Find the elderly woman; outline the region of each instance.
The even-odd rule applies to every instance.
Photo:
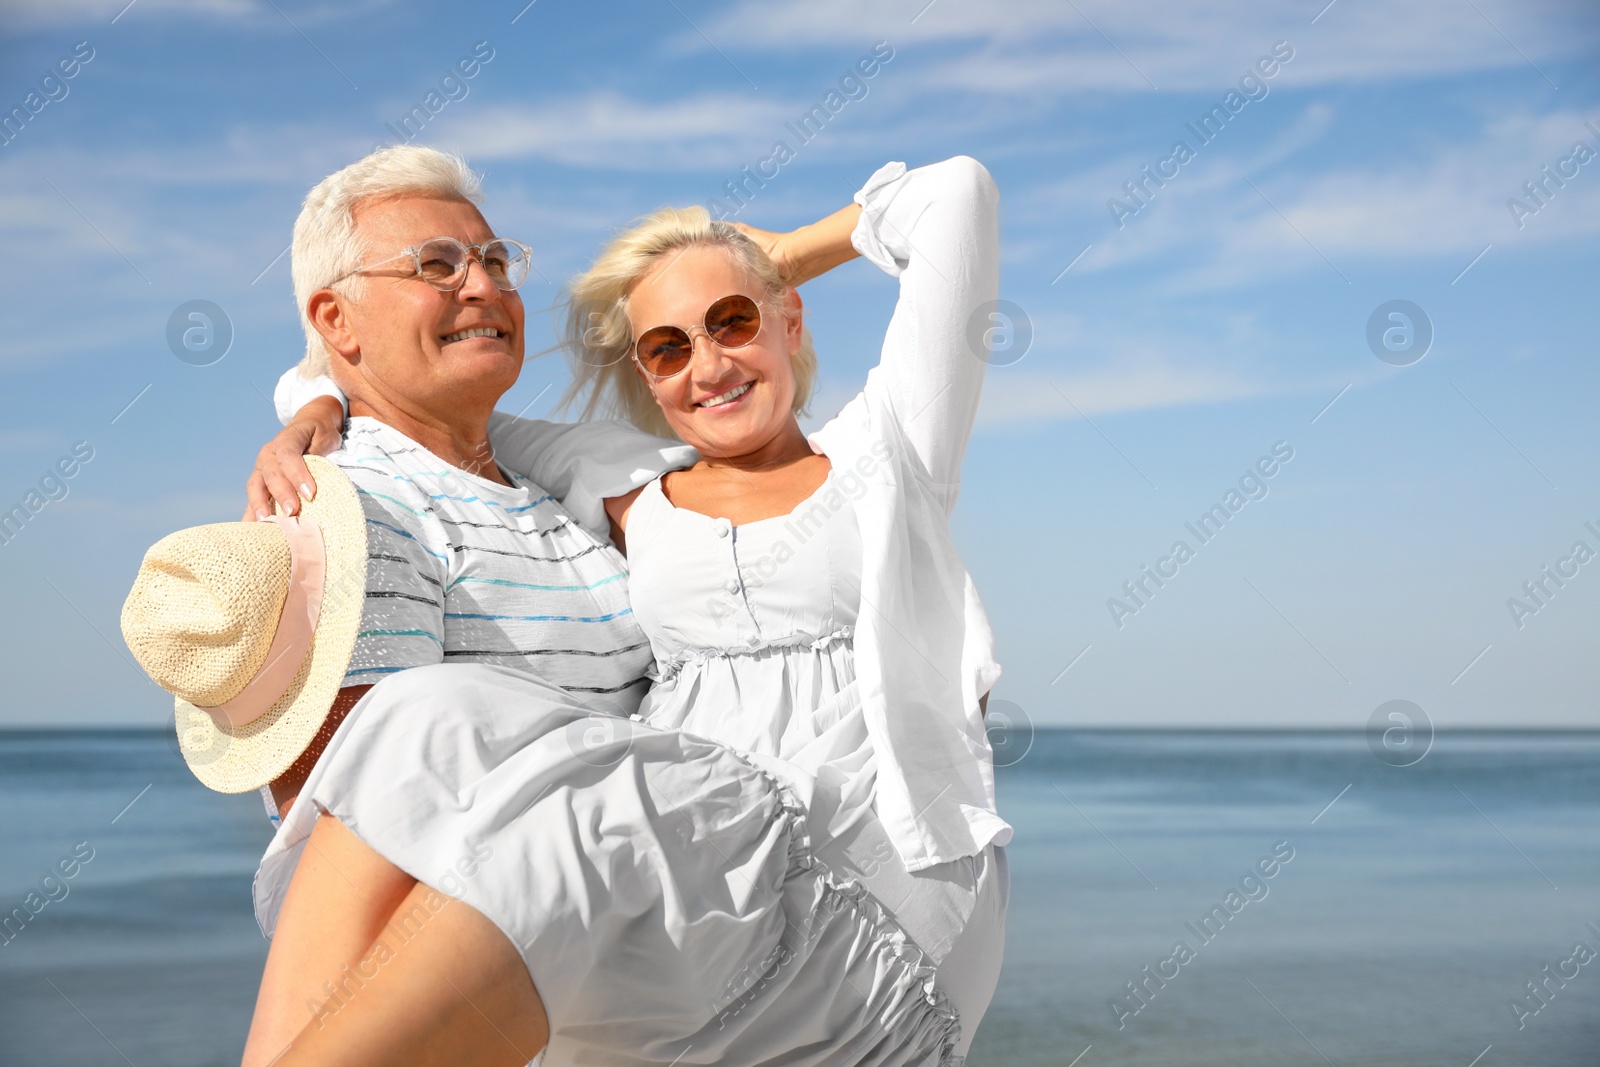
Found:
[[[568,694],[500,668],[421,668],[379,683],[334,737],[264,863],[259,912],[277,931],[268,971],[336,928],[379,932],[367,949],[341,961],[366,980],[359,991],[338,987],[279,1062],[521,1062],[545,1044],[558,1062],[960,1063],[994,987],[1003,933],[1005,823],[998,818],[978,701],[997,675],[981,610],[947,532],[984,362],[968,345],[968,324],[995,292],[995,193],[983,168],[962,158],[916,172],[893,163],[876,173],[851,206],[793,234],[743,234],[696,211],[664,212],[617,238],[573,288],[569,330],[580,358],[574,389],[648,428],[670,431],[700,451],[695,465],[628,491],[603,493],[613,529],[630,550],[633,616],[650,641],[653,684],[638,717],[599,732]],[[901,281],[901,299],[868,388],[810,440],[798,427],[813,360],[792,286],[862,252]],[[426,909],[434,888],[468,902],[467,908]],[[418,934],[395,949],[396,918],[409,917]],[[301,974],[339,976],[339,960],[319,949],[323,969]],[[286,896],[270,888],[294,868]],[[446,559],[439,581],[459,584]]]

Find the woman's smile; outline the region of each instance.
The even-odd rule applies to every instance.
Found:
[[[726,391],[701,401],[696,402],[696,407],[703,409],[727,410],[736,407],[741,399],[747,395],[755,383],[753,380],[744,382]]]

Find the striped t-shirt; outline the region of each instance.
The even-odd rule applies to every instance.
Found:
[[[453,467],[395,429],[368,417],[351,418],[342,448],[330,456],[352,479],[365,512],[369,559],[363,616],[344,686],[371,684],[391,673],[440,662],[484,662],[524,670],[583,698],[588,706],[632,715],[644,692],[652,652],[630,608],[625,561],[615,548],[588,533],[548,494],[525,477],[510,472],[514,488],[494,483]]]

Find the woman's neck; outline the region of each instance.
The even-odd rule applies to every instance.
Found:
[[[700,447],[701,467],[712,470],[736,471],[745,474],[756,474],[785,468],[815,454],[797,421],[791,420],[786,429],[752,452],[730,456],[716,455]]]

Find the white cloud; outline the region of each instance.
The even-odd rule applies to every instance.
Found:
[[[72,27],[91,31],[125,17],[132,17],[132,9],[138,9],[141,16],[157,12],[164,14],[186,14],[230,18],[257,13],[265,9],[251,0],[136,0],[132,3],[127,0],[0,0],[0,15],[9,30],[37,29],[49,27]]]
[[[157,145],[50,141],[25,144],[20,137],[0,161],[0,184],[8,188],[34,190],[48,200],[56,196],[41,179],[47,178],[69,194],[90,184],[102,195],[122,200],[163,191],[187,197],[192,191],[287,186],[303,191],[322,177],[370,151],[381,130],[376,122],[369,137],[350,133],[349,127],[299,121],[273,124],[241,124],[214,135],[170,136]],[[0,194],[0,225],[27,220],[28,194]],[[95,180],[104,175],[115,175],[113,182]]]
[[[1307,416],[1315,415],[1315,408],[1348,384],[1362,385],[1383,375],[1378,370],[1353,383],[1348,374],[1338,378],[1322,374],[1293,381],[1279,379],[1233,364],[1222,353],[1209,360],[1194,357],[1182,363],[1158,353],[1130,352],[1109,363],[1092,369],[1057,372],[1016,368],[992,368],[988,375],[977,419],[979,432],[1002,433],[1031,424],[1173,408],[1222,404],[1271,396],[1305,395],[1309,398]],[[1193,339],[1174,340],[1167,351],[1194,347]]]
[[[197,16],[217,22],[252,23],[270,22],[290,33],[290,25],[298,28],[355,19],[393,4],[393,0],[341,0],[335,3],[307,4],[303,0],[292,5],[262,3],[255,0],[71,0],[0,0],[0,32],[32,31],[51,29],[79,30],[89,36],[111,26],[175,16]]]
[[[1396,118],[1415,127],[1412,152],[1381,156],[1328,138],[1337,114],[1328,103],[1305,105],[1275,92],[1239,118],[1282,130],[1249,156],[1222,145],[1206,149],[1121,232],[1112,227],[1104,202],[1171,142],[1165,132],[1136,152],[1105,153],[1101,122],[1049,135],[1047,148],[1078,167],[1062,176],[1020,181],[1006,189],[1007,277],[1014,283],[1022,267],[1042,286],[1093,240],[1064,287],[1086,275],[1131,268],[1155,296],[1225,290],[1287,272],[1333,274],[1318,251],[1350,276],[1373,263],[1443,257],[1451,275],[1492,241],[1494,259],[1518,248],[1593,238],[1600,230],[1600,162],[1592,163],[1519,232],[1504,205],[1544,163],[1554,164],[1579,136],[1600,145],[1576,110],[1547,114],[1508,110],[1483,120],[1477,131],[1425,130],[1421,114]],[[366,151],[373,141],[349,123],[322,116],[302,120],[241,122],[220,136],[195,134],[150,145],[46,142],[0,159],[0,233],[100,269],[101,296],[136,299],[147,287],[106,242],[151,274],[158,263],[178,263],[187,274],[250,279],[281,249],[299,197],[312,182]],[[595,233],[623,221],[628,212],[603,175],[616,174],[616,188],[633,188],[657,172],[680,200],[685,175],[710,196],[745,163],[754,162],[827,85],[781,97],[737,91],[645,100],[611,90],[553,100],[501,103],[478,99],[442,114],[426,135],[493,172],[491,214],[539,240],[551,278],[587,255]],[[999,145],[1016,129],[1020,172],[1026,173],[1046,122],[1033,106],[980,99],[962,107],[937,107],[883,77],[867,103],[851,104],[813,150],[864,159],[885,143],[921,144],[999,121]],[[1137,362],[1122,376],[1086,380],[1090,405],[1120,410],[1254,395],[1250,379],[1150,369]],[[114,343],[123,323],[108,317],[102,330],[41,333],[19,348],[28,364]],[[527,160],[593,168],[603,177],[576,187],[556,170],[527,166]],[[801,179],[788,178],[761,205],[810,195]],[[39,180],[50,175],[93,227]],[[1017,399],[1021,408],[1055,403],[1046,395]],[[262,230],[263,213],[281,222]]]
[[[880,39],[909,54],[939,48],[942,56],[924,72],[928,87],[1006,94],[1074,93],[1089,90],[1153,92],[1222,90],[1276,40],[1289,40],[1297,52],[1284,77],[1298,86],[1388,82],[1581,57],[1597,38],[1594,12],[1579,0],[1534,8],[1507,0],[1478,0],[1477,7],[1415,0],[1368,6],[1347,1],[1330,8],[1313,24],[1314,7],[1294,0],[1231,6],[1119,0],[1016,0],[1002,5],[960,0],[915,0],[863,7],[852,0],[742,0],[723,15],[702,23],[715,41],[787,52],[800,47],[863,48]],[[952,46],[972,48],[966,55],[943,56]]]
[[[1283,369],[1308,366],[1305,341],[1287,338],[1246,310],[1219,313],[1209,309],[1174,309],[1149,321],[1129,323],[1123,307],[1086,309],[1072,314],[1036,306],[1031,316],[1032,346],[1015,364],[993,366],[987,372],[976,425],[979,432],[1002,434],[1017,428],[1051,422],[1173,408],[1215,405],[1272,396],[1307,396],[1306,419],[1341,388],[1382,380],[1391,371],[1378,365],[1352,374],[1347,364],[1336,375],[1316,370],[1285,378]],[[808,433],[821,426],[857,394],[865,374],[839,376],[837,364],[824,354],[822,386],[810,406],[814,416],[802,424]],[[1297,358],[1283,361],[1282,353],[1293,350]]]
[[[1170,321],[1129,336],[1122,321],[1106,321],[1095,315],[1052,315],[1035,319],[1035,346],[1020,363],[989,368],[976,423],[977,433],[998,434],[1051,422],[1164,409],[1224,404],[1271,396],[1306,396],[1306,419],[1347,384],[1361,387],[1384,378],[1388,368],[1372,368],[1353,375],[1346,367],[1338,376],[1313,372],[1291,380],[1271,371],[1267,354],[1283,351],[1287,344],[1241,313],[1220,320],[1208,319],[1198,327]],[[803,421],[804,430],[812,433],[842,408],[862,386],[860,380],[841,381],[831,377],[825,359],[823,384],[811,405],[813,416]],[[1195,329],[1204,329],[1205,339],[1197,342]]]
[[[1007,429],[1025,423],[1184,406],[1220,403],[1263,395],[1275,391],[1262,384],[1216,370],[1156,364],[1087,373],[1058,375],[994,372],[987,382],[979,414],[979,425],[986,429]]]
[[[1505,202],[1513,196],[1524,197],[1522,182],[1540,177],[1541,164],[1555,165],[1580,138],[1596,149],[1600,140],[1575,111],[1537,116],[1515,113],[1492,122],[1475,142],[1451,145],[1431,157],[1384,171],[1337,171],[1285,188],[1275,200],[1292,226],[1325,253],[1393,257],[1476,252],[1487,242],[1531,244],[1580,239],[1600,234],[1600,161],[1590,163],[1552,197],[1551,214],[1561,216],[1560,224],[1542,225],[1532,219],[1519,231]]]
[[[30,428],[13,428],[0,430],[0,456],[19,455],[30,455],[57,445],[65,438],[61,432]]]
[[[1465,264],[1491,242],[1501,254],[1525,248],[1588,240],[1600,233],[1600,159],[1586,165],[1519,231],[1506,204],[1546,163],[1554,167],[1579,138],[1600,150],[1600,139],[1577,111],[1538,115],[1518,111],[1483,120],[1476,134],[1457,135],[1409,155],[1341,161],[1359,153],[1343,152],[1330,164],[1310,165],[1302,151],[1321,149],[1312,159],[1326,159],[1332,110],[1315,103],[1260,152],[1241,157],[1206,147],[1118,230],[1105,203],[1111,196],[1132,205],[1120,186],[1163,153],[1105,161],[1029,193],[1012,208],[1044,225],[1067,214],[1104,220],[1091,250],[1073,269],[1075,276],[1136,267],[1159,269],[1168,293],[1226,289],[1287,271],[1353,274],[1375,262],[1403,262],[1440,257]],[[1083,246],[1034,253],[1058,272]]]
[[[802,110],[745,93],[715,93],[658,102],[635,99],[610,90],[536,104],[487,106],[465,115],[441,134],[438,143],[460,151],[470,160],[545,159],[567,164],[621,170],[692,170],[750,162],[751,135],[763,134],[759,147],[768,148],[765,135],[780,136],[785,122]]]

